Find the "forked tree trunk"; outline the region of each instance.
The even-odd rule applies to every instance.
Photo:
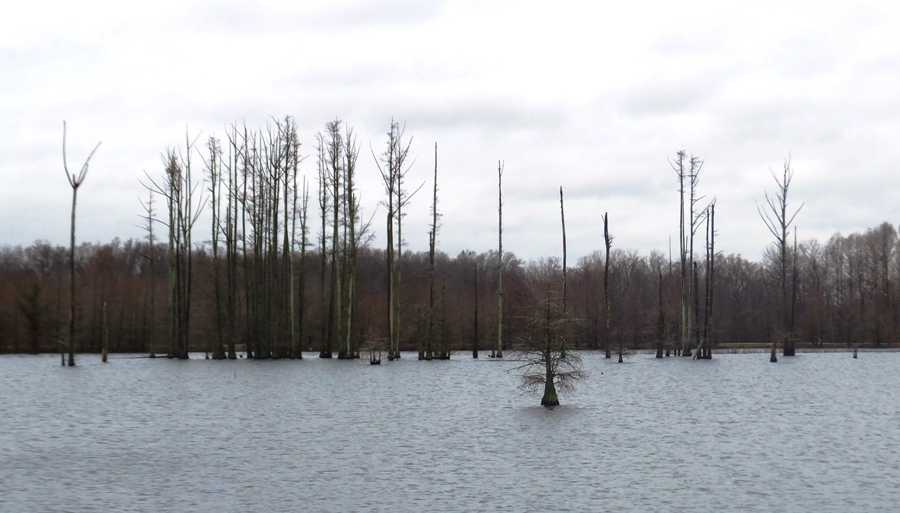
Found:
[[[78,175],[69,172],[67,167],[66,148],[66,124],[64,120],[64,129],[62,150],[65,172],[73,192],[71,218],[69,263],[70,283],[70,308],[68,350],[68,366],[75,366],[75,356],[74,358],[76,331],[76,300],[75,277],[75,245],[77,190],[86,177],[90,160],[100,146],[99,141],[85,161]],[[61,349],[61,363],[64,362],[63,353]]]

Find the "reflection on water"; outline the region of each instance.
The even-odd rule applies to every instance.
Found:
[[[374,367],[363,361],[318,360],[255,362],[118,358],[105,365],[93,356],[82,356],[76,369],[59,367],[55,357],[0,356],[0,512],[182,511],[223,512],[318,511],[777,511],[800,512],[895,511],[900,501],[895,479],[900,466],[900,395],[896,394],[900,353],[862,353],[859,360],[840,354],[806,354],[770,365],[765,354],[722,355],[709,362],[635,355],[625,365],[587,354],[583,363],[590,375],[560,408],[537,407],[540,397],[519,395],[513,362],[455,356],[451,361],[418,362],[414,354]]]

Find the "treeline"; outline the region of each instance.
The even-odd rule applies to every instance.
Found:
[[[887,223],[863,232],[797,244],[795,332],[799,346],[834,345],[888,346],[900,343],[900,251],[896,228]],[[111,352],[137,352],[170,355],[173,347],[167,296],[170,269],[165,259],[168,244],[116,239],[106,244],[83,243],[76,247],[77,297],[76,351],[100,352],[105,332]],[[626,348],[655,348],[660,340],[674,351],[679,340],[680,265],[658,252],[643,256],[634,251],[612,249],[609,261],[609,336],[605,332],[604,253],[597,250],[567,269],[568,307],[579,321],[573,328],[570,347],[596,349],[622,342]],[[396,270],[403,276],[400,292],[403,313],[397,328],[400,350],[421,350],[429,340],[439,341],[452,351],[491,350],[497,336],[497,253],[464,251],[453,258],[437,250],[434,257],[434,308],[431,302],[429,252],[404,252]],[[58,352],[68,329],[68,248],[38,241],[28,247],[0,248],[0,349],[5,353]],[[229,288],[227,255],[213,253],[209,243],[191,252],[190,319],[187,350],[213,353],[232,342],[236,351],[255,350],[258,358],[291,356],[289,327],[267,324],[270,314],[246,308],[261,291],[248,291],[243,284],[256,270],[255,255],[236,265],[235,306],[217,307],[216,290]],[[769,343],[779,329],[777,260],[774,249],[760,262],[751,262],[735,254],[716,258],[711,343]],[[349,350],[389,349],[388,255],[384,249],[361,245],[356,256],[355,300],[348,332]],[[504,345],[529,331],[528,316],[547,289],[562,283],[561,259],[548,257],[526,263],[508,252],[504,257]],[[340,350],[340,340],[327,339],[330,301],[322,301],[322,264],[329,270],[329,258],[318,248],[309,248],[302,271],[298,252],[290,257],[295,308],[303,313],[295,321],[303,336],[295,340],[297,351]],[[259,345],[262,329],[272,329],[271,348]],[[429,313],[434,312],[433,325],[429,328]],[[233,337],[222,342],[222,331]],[[697,266],[702,283],[704,266]],[[281,280],[284,274],[264,279]],[[697,303],[706,309],[703,296]]]

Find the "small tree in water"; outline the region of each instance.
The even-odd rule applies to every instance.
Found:
[[[554,296],[548,291],[546,298],[537,305],[528,320],[532,328],[528,334],[518,339],[518,359],[522,363],[512,370],[522,372],[521,389],[526,392],[536,393],[543,390],[541,406],[559,406],[558,394],[571,392],[578,380],[584,378],[586,374],[581,368],[581,357],[578,353],[566,352],[566,335],[569,324],[577,322],[570,313],[562,309],[560,298]]]

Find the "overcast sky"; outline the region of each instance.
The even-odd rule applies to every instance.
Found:
[[[497,160],[504,160],[504,248],[525,259],[561,254],[559,187],[565,188],[569,263],[602,246],[602,213],[608,211],[615,247],[647,253],[677,245],[679,203],[676,176],[668,162],[682,149],[703,159],[700,193],[717,199],[717,249],[758,261],[771,239],[756,210],[789,155],[795,172],[788,202],[805,205],[796,220],[800,239],[826,240],[837,231],[845,234],[896,221],[900,199],[900,4],[893,2],[679,2],[373,1],[262,1],[48,2],[37,0],[7,6],[0,22],[0,245],[29,245],[38,238],[67,245],[72,194],[61,165],[62,121],[67,120],[69,169],[75,171],[97,142],[103,140],[78,195],[78,239],[95,242],[143,237],[140,198],[147,196],[138,179],[162,173],[161,152],[184,146],[185,137],[223,136],[229,123],[262,127],[274,117],[295,116],[307,159],[303,171],[313,178],[315,134],[335,117],[354,128],[363,147],[359,167],[363,207],[372,214],[385,192],[368,147],[381,154],[392,117],[405,125],[416,161],[408,176],[411,185],[428,182],[411,206],[403,235],[412,250],[426,250],[434,143],[439,149],[440,249],[455,257],[463,248],[480,252],[497,248]],[[375,246],[384,247],[383,229],[377,225]],[[209,238],[205,224],[194,240]]]

